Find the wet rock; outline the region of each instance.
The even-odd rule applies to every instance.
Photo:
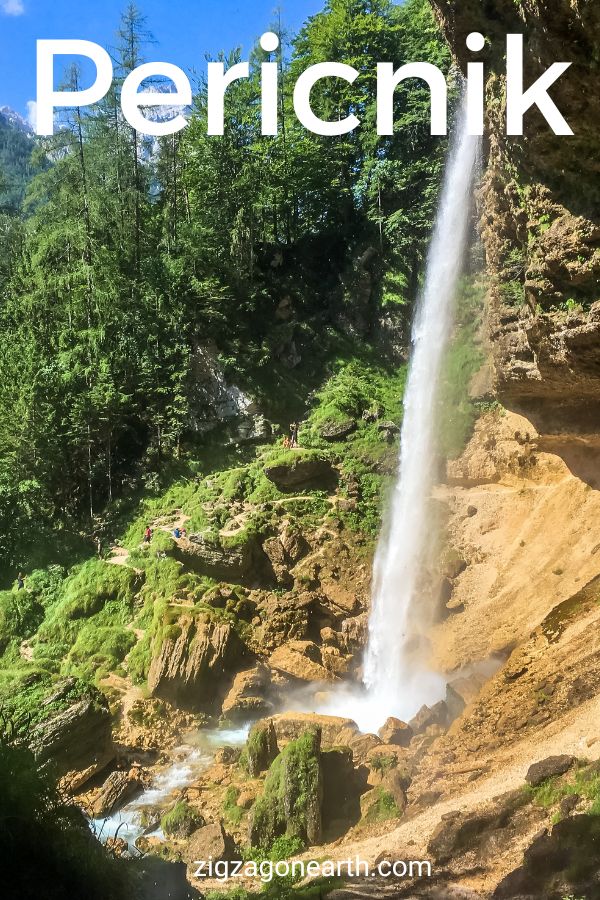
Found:
[[[138,777],[126,772],[116,771],[111,773],[103,785],[99,794],[92,805],[92,818],[99,819],[107,817],[127,803],[143,790],[144,785]]]
[[[297,739],[289,743],[269,769],[262,794],[255,803],[250,815],[248,838],[250,846],[270,846],[277,837],[285,834],[289,837],[297,837],[307,844],[319,844],[322,832],[322,816],[321,811],[323,792],[321,757],[321,733],[319,727],[308,730]]]
[[[261,772],[266,771],[277,756],[279,752],[278,742],[273,720],[267,720],[256,723],[250,730],[246,744],[247,764],[249,775],[255,779]]]
[[[389,717],[383,726],[379,729],[378,734],[384,744],[393,744],[402,747],[408,747],[413,736],[413,730],[408,724],[394,717]]]
[[[305,455],[300,451],[296,451],[288,461],[265,467],[265,475],[271,481],[282,491],[288,491],[301,488],[318,487],[325,489],[333,487],[337,483],[338,477],[337,471],[330,461],[324,457],[317,455]]]
[[[236,722],[267,716],[272,709],[272,703],[265,698],[270,686],[270,674],[268,668],[261,663],[252,668],[242,671],[235,676],[233,683],[222,705],[222,714],[224,718]]]
[[[158,653],[152,660],[148,676],[148,688],[153,695],[169,701],[181,708],[197,710],[212,709],[223,695],[229,680],[240,664],[244,653],[244,647],[230,622],[216,622],[182,616],[177,625],[178,633],[166,637]]]
[[[129,848],[127,843],[124,839],[116,837],[109,837],[105,843],[105,847],[110,854],[116,857],[120,857],[127,853]]]
[[[45,719],[35,725],[30,734],[29,743],[37,761],[41,765],[51,762],[58,777],[69,775],[68,782],[73,790],[77,789],[102,770],[115,758],[115,750],[112,741],[111,716],[107,700],[101,692],[90,686],[82,697],[69,700],[69,695],[74,689],[74,682],[69,679],[43,702],[44,706],[64,702],[64,708],[52,713]]]
[[[576,761],[574,757],[566,755],[555,756],[549,757],[530,766],[524,779],[530,786],[535,787],[550,778],[561,775],[568,771],[573,766]]]
[[[329,442],[335,442],[344,440],[357,429],[357,423],[355,419],[349,419],[343,422],[335,422],[329,423],[322,428],[320,432],[322,438]]]
[[[347,743],[353,755],[356,764],[363,763],[367,758],[369,753],[375,748],[381,746],[381,740],[377,735],[366,733],[368,734],[357,734]]]
[[[317,645],[310,641],[292,641],[276,649],[267,660],[270,668],[300,681],[314,682],[331,680],[336,677],[324,667],[320,650]]]
[[[333,628],[329,627],[325,627],[320,630],[320,637],[323,644],[326,645],[336,646],[338,641],[338,637],[336,632]]]
[[[378,422],[377,429],[381,437],[389,443],[393,443],[393,442],[400,432],[400,427],[395,423],[390,421]]]

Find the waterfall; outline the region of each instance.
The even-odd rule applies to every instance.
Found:
[[[420,660],[418,635],[421,627],[428,624],[428,602],[421,603],[420,583],[433,535],[431,526],[429,504],[436,477],[436,418],[443,361],[453,329],[455,299],[468,241],[479,139],[467,133],[466,104],[464,100],[447,163],[437,216],[428,255],[424,285],[418,301],[412,336],[413,348],[405,394],[398,474],[385,523],[375,557],[372,602],[364,667],[364,680],[369,700],[370,718],[382,721],[389,715],[410,716],[424,703],[439,699],[441,679],[431,674]]]
[[[455,300],[469,237],[472,203],[480,140],[468,134],[466,104],[464,97],[447,161],[437,215],[428,255],[424,285],[418,300],[412,335],[412,352],[405,395],[398,473],[375,557],[371,608],[364,666],[364,689],[360,693],[342,687],[320,706],[320,712],[352,716],[363,730],[375,730],[391,715],[408,720],[424,703],[430,704],[442,698],[446,681],[428,668],[423,634],[431,624],[435,599],[423,586],[423,578],[436,538],[430,507],[437,466],[437,412],[443,363],[453,328]]]

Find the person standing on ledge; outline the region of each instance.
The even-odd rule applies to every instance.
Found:
[[[298,429],[299,427],[296,421],[290,425],[290,448],[298,448]]]
[[[23,574],[19,572],[18,576],[17,577],[17,589],[19,590],[23,590],[25,586]]]

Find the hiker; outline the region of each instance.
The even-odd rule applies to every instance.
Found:
[[[24,581],[24,577],[22,573],[19,573],[17,577],[17,584],[18,590],[20,590],[24,589],[25,585]]]
[[[182,528],[181,531],[181,538],[187,538],[187,530],[184,528]]]
[[[179,540],[181,536],[181,531],[179,527],[176,527],[173,532],[173,535],[176,540]]]
[[[98,558],[102,558],[103,549],[102,542],[102,541],[99,535],[95,539]]]
[[[283,440],[283,449],[285,450],[289,450],[291,446],[290,438],[286,435]]]
[[[152,532],[151,527],[147,526],[144,533],[144,540],[143,538],[144,543],[150,543],[152,538]]]
[[[290,425],[290,448],[298,448],[298,431],[299,425],[295,422]]]

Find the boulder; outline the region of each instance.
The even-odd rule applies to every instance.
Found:
[[[380,739],[374,734],[366,733],[368,734],[357,734],[349,741],[348,746],[352,752],[355,763],[358,764],[365,762],[370,751],[381,745]]]
[[[431,726],[438,726],[445,728],[448,723],[448,709],[445,701],[440,701],[432,707],[422,706],[416,716],[408,723],[415,735],[422,734]]]
[[[566,755],[555,756],[549,757],[530,766],[525,777],[525,781],[532,787],[538,786],[543,782],[550,778],[562,775],[570,769],[576,761],[575,757]]]
[[[296,564],[309,550],[309,544],[298,529],[291,526],[287,521],[280,535],[280,540],[283,547],[288,558],[292,564]]]
[[[30,733],[29,744],[39,765],[44,765],[51,762],[58,777],[64,776],[70,773],[69,784],[76,782],[78,788],[106,767],[116,757],[112,739],[111,718],[108,702],[103,694],[90,685],[84,694],[71,699],[72,694],[76,689],[75,679],[66,679],[55,692],[43,701],[42,706],[49,709],[48,716],[34,726]]]
[[[224,860],[233,860],[235,856],[235,848],[232,840],[226,833],[220,823],[205,825],[193,832],[186,844],[184,852],[184,859],[187,865],[188,879],[193,883],[199,881],[194,876],[200,862],[207,862],[212,859],[213,863]]]
[[[353,419],[349,419],[342,422],[330,422],[321,428],[320,434],[323,439],[329,442],[336,442],[345,440],[351,434],[357,430],[357,422]]]
[[[361,796],[360,800],[361,814],[361,818],[365,824],[387,821],[394,819],[398,819],[402,814],[406,805],[406,800],[403,793],[401,795],[401,801],[402,805],[398,805],[393,795],[381,785],[380,785],[369,790]]]
[[[244,583],[255,578],[257,573],[262,573],[267,563],[256,535],[252,534],[232,546],[225,546],[213,537],[198,532],[178,541],[173,554],[187,568],[202,575],[206,575],[218,581],[228,581],[234,583]]]
[[[482,687],[486,680],[484,676],[473,673],[472,675],[459,678],[454,680],[447,685],[446,694],[446,703],[448,710],[449,720],[453,721],[461,715],[465,708],[473,702],[478,697]]]
[[[262,795],[258,798],[250,813],[248,838],[250,846],[269,847],[277,837],[285,834],[289,837],[297,837],[306,844],[320,844],[322,832],[322,807],[323,789],[321,759],[321,733],[319,727],[306,730],[298,739],[289,743],[272,764],[266,778]]]
[[[250,730],[246,744],[247,766],[249,775],[254,778],[267,769],[279,754],[278,742],[273,720],[264,720],[255,724]]]
[[[378,734],[381,740],[385,744],[393,744],[402,747],[408,747],[413,736],[413,730],[408,724],[394,717],[389,717],[383,726],[379,729]]]
[[[158,652],[152,660],[148,676],[148,686],[151,694],[168,701],[181,708],[194,710],[213,709],[219,702],[225,692],[228,682],[235,671],[239,669],[245,648],[230,622],[205,620],[182,615],[178,623],[178,634],[165,638]]]
[[[120,808],[142,791],[144,786],[141,780],[134,774],[122,771],[113,771],[103,785],[99,794],[94,801],[91,810],[93,819],[101,819],[107,817]]]
[[[338,641],[338,637],[337,633],[332,627],[326,626],[320,630],[320,636],[322,644],[332,646],[337,646]]]
[[[332,680],[336,677],[324,667],[320,651],[317,645],[310,641],[291,641],[276,649],[267,660],[270,668],[300,681],[312,682]]]
[[[265,468],[265,475],[271,481],[282,491],[310,488],[320,488],[327,489],[335,486],[338,479],[337,471],[330,461],[324,457],[310,453],[306,455],[300,450],[290,452],[289,460]]]
[[[324,748],[331,748],[340,745],[338,738],[341,731],[347,729],[353,735],[358,734],[358,726],[350,719],[311,713],[287,712],[272,717],[271,721],[273,725],[278,744],[281,746],[300,737],[308,729],[319,728],[321,736],[321,743]]]
[[[269,691],[270,675],[267,667],[260,663],[256,666],[238,673],[235,677],[232,685],[223,702],[222,709],[223,717],[235,722],[246,721],[268,715],[272,708],[272,703],[265,698],[265,694]]]

